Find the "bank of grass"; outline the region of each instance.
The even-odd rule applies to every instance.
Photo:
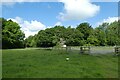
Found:
[[[2,74],[3,78],[118,78],[118,57],[114,56],[113,56],[112,52],[111,54],[93,55],[82,55],[74,53],[66,54],[66,52],[65,51],[53,50],[47,50],[33,49],[29,50],[27,49],[23,50],[19,50],[19,49],[17,50],[4,50],[2,51],[3,61],[2,66],[3,70]],[[66,57],[68,57],[71,59],[68,61],[66,61]]]

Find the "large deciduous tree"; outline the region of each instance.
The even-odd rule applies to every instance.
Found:
[[[82,23],[78,25],[76,29],[77,29],[82,33],[84,34],[84,38],[83,36],[84,40],[88,40],[87,39],[91,33],[92,33],[93,29],[89,24],[90,23],[85,23],[87,22],[83,23]]]
[[[9,20],[7,21],[6,19],[2,18],[1,17],[0,21],[2,21],[2,48],[5,49],[19,48],[23,48],[24,46],[24,40],[25,34],[20,30],[20,26],[15,22],[11,21],[13,20]]]
[[[56,42],[54,40],[55,36],[54,38],[54,33],[49,29],[45,30],[46,31],[43,30],[39,31],[36,38],[36,43],[37,47],[52,47],[56,45]]]

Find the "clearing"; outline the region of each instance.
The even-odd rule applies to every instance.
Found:
[[[2,50],[2,65],[3,73],[2,71],[3,78],[88,78],[118,78],[118,56],[114,56],[113,54],[115,53],[105,54],[90,55],[72,54],[73,53],[68,54],[63,50],[59,51],[57,50],[53,50],[35,49],[16,49],[12,50]],[[69,57],[69,61],[66,61],[66,57]]]

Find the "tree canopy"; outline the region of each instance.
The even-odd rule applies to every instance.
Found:
[[[44,30],[40,30],[38,33],[33,36],[30,36],[24,40],[25,36],[25,34],[20,30],[20,26],[16,23],[11,20],[7,20],[3,18],[0,18],[0,20],[2,23],[2,47],[5,48],[14,48],[31,47],[49,47],[58,46],[62,44],[66,44],[68,46],[82,46],[86,45],[93,46],[109,46],[120,45],[120,25],[119,21],[116,21],[110,24],[108,23],[104,23],[95,28],[91,28],[93,27],[88,23],[87,22],[83,23],[80,24],[75,27],[77,28],[71,28],[71,26],[66,27],[64,26],[55,26],[51,28],[48,28]]]
[[[11,21],[13,20],[9,20],[7,21],[6,19],[2,18],[1,17],[0,22],[2,22],[2,48],[5,49],[11,48],[9,49],[14,48],[23,48],[24,46],[24,40],[25,34],[20,30],[20,26],[15,22]]]
[[[39,31],[34,37],[33,35],[34,42],[36,42],[36,47],[49,47],[60,45],[58,44],[62,41],[59,39],[62,39],[67,46],[81,46],[85,45],[98,46],[109,46],[120,45],[120,36],[119,38],[120,33],[118,28],[120,27],[120,24],[116,21],[110,24],[108,23],[102,23],[104,24],[100,25],[94,29],[91,27],[89,23],[83,23],[79,24],[76,28],[71,28],[71,26],[67,27],[61,26],[56,26],[52,28],[50,28],[43,30]]]

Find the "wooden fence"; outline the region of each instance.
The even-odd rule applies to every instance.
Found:
[[[80,49],[80,53],[85,53],[89,54],[90,52],[90,46],[81,46]]]
[[[115,50],[116,55],[120,55],[120,46],[117,46],[116,45]]]
[[[81,46],[77,49],[74,48],[70,46],[67,46],[66,49],[67,53],[70,53],[76,51],[77,53],[88,54],[90,53],[90,46]]]

